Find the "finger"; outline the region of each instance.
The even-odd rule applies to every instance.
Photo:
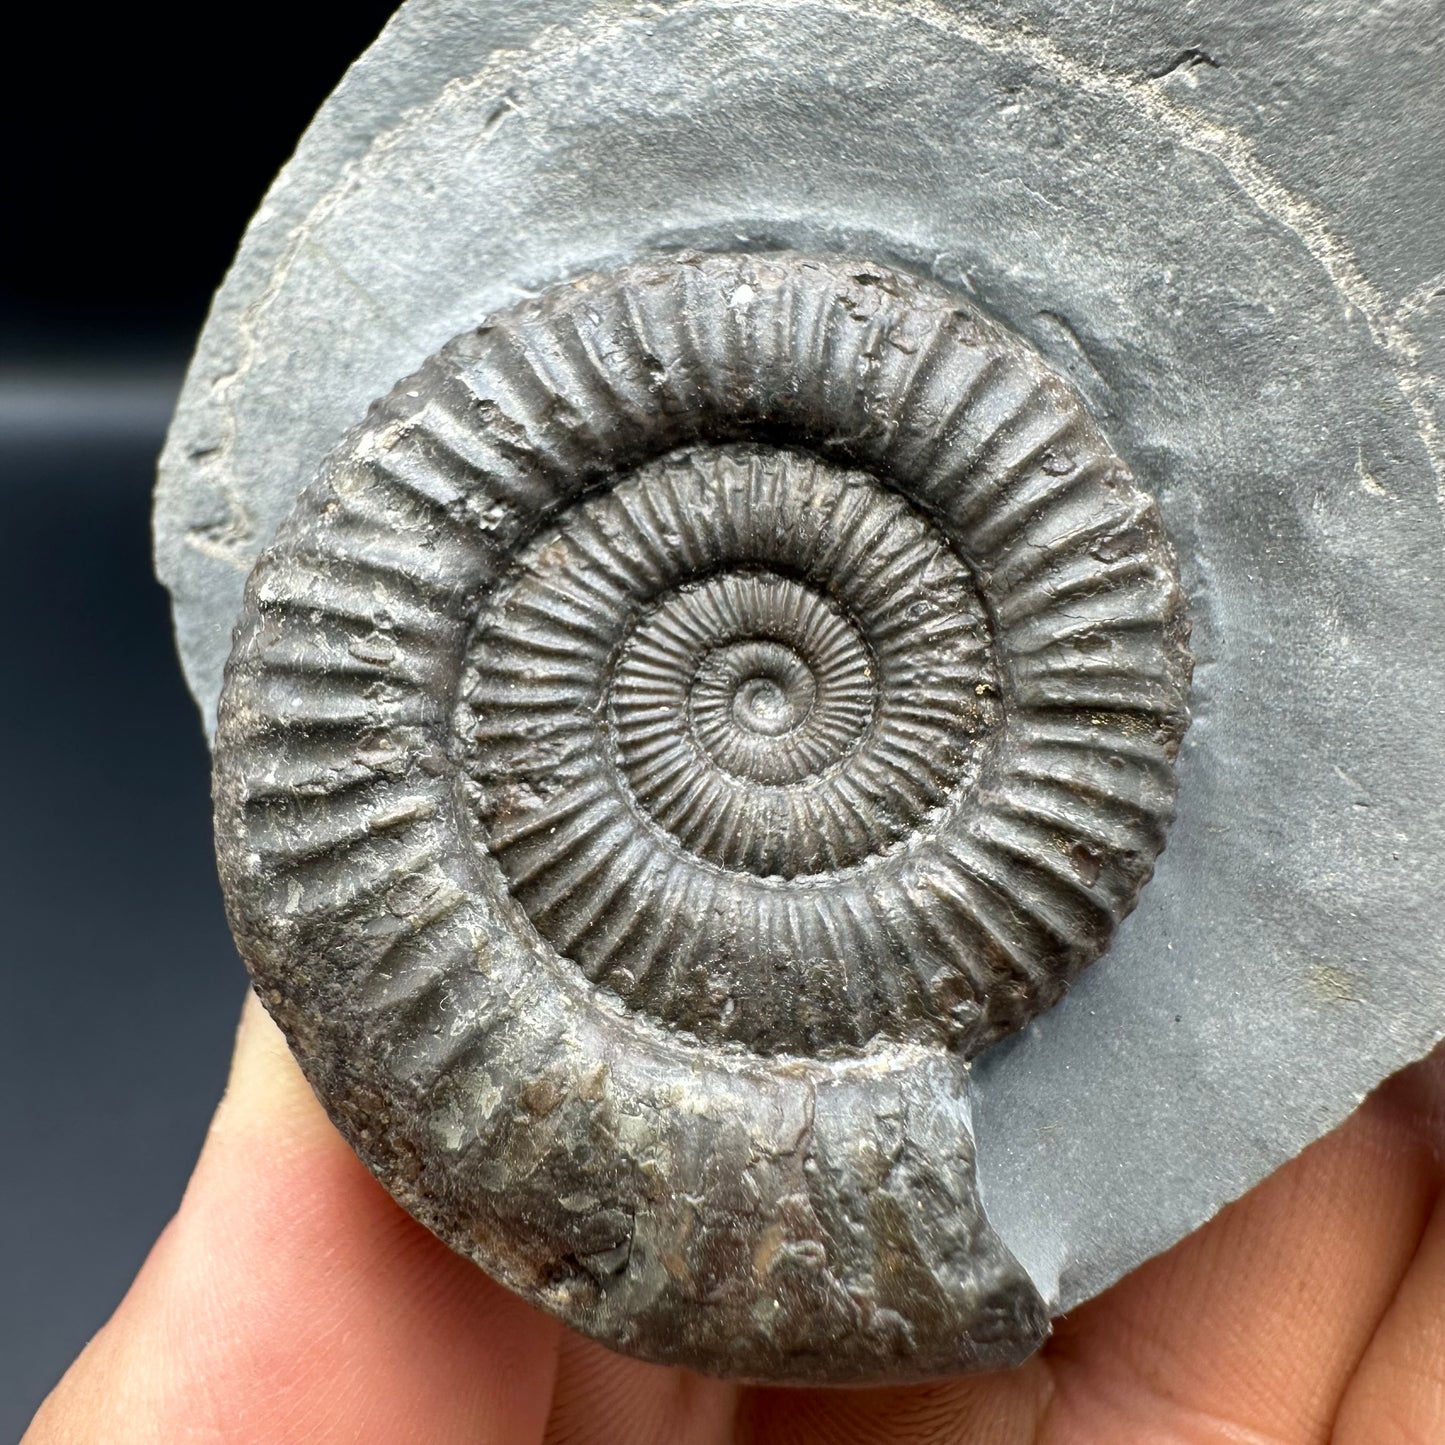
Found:
[[[1437,1194],[1432,1216],[1417,1251],[1345,1393],[1336,1425],[1335,1445],[1424,1445],[1445,1439],[1445,1201]],[[1422,1137],[1434,1148],[1438,1176],[1442,1169],[1441,1151],[1445,1149],[1445,1056],[1436,1058],[1433,1069],[1410,1072],[1400,1105],[1417,1116]]]
[[[169,1442],[180,1439],[276,1445],[339,1441],[393,1445],[522,1445],[541,1438],[555,1364],[556,1326],[452,1253],[394,1204],[330,1125],[269,1019],[248,999],[228,1088],[181,1206],[115,1316],[84,1354],[39,1416],[26,1445]]]
[[[1396,1092],[1387,1087],[1334,1133],[1304,1152],[1205,1228],[1060,1324],[1049,1354],[1056,1387],[1055,1417],[1069,1420],[1070,1439],[1108,1441],[1131,1437],[1184,1442],[1236,1438],[1303,1442],[1329,1439],[1346,1382],[1369,1342],[1415,1252],[1438,1186],[1434,1156],[1412,1118],[1398,1108]]]
[[[1327,1439],[1346,1383],[1411,1261],[1438,1188],[1438,1164],[1415,1107],[1402,1107],[1402,1095],[1420,1085],[1420,1070],[1384,1088],[1336,1133],[1319,1142],[1209,1224],[1062,1322],[1042,1355],[1016,1371],[905,1390],[846,1392],[762,1391],[741,1407],[748,1445],[1036,1445],[1110,1445],[1133,1438],[1168,1445],[1210,1441],[1302,1442]],[[1424,1068],[1445,1069],[1445,1058]]]
[[[1053,1387],[1045,1364],[1038,1356],[1014,1370],[905,1388],[853,1390],[766,1389],[754,1392],[741,1406],[739,1440],[745,1445],[966,1445],[1033,1445]]]
[[[624,1358],[570,1331],[562,1337],[552,1410],[545,1436],[546,1445],[725,1445],[733,1440],[738,1387],[677,1369]]]

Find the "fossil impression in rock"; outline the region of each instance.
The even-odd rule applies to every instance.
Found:
[[[198,343],[160,464],[155,543],[186,675],[215,748],[218,840],[229,911],[258,988],[339,1129],[408,1210],[510,1287],[619,1350],[756,1380],[894,1381],[1018,1360],[1067,1312],[1180,1239],[1327,1130],[1444,1035],[1445,387],[1441,88],[1402,82],[1398,56],[1445,47],[1445,9],[1430,0],[1361,7],[1226,0],[1196,24],[1165,0],[667,0],[408,0],[320,111],[247,232]]]
[[[1173,812],[1190,665],[1178,571],[1157,510],[1074,391],[1028,344],[957,291],[864,256],[662,253],[557,285],[456,337],[395,387],[332,453],[251,575],[221,702],[216,743],[217,843],[231,923],[258,987],[336,1123],[408,1210],[510,1287],[610,1345],[642,1356],[758,1380],[904,1379],[1016,1361],[1046,1333],[1048,1305],[986,1219],[977,1194],[969,1061],[1052,1005],[1108,945],[1150,876]]]

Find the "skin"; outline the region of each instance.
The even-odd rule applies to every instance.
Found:
[[[120,1306],[44,1404],[21,1445],[507,1445],[1177,1445],[1424,1445],[1445,1439],[1445,1051],[1386,1083],[1345,1123],[1192,1236],[1061,1321],[1045,1351],[1015,1371],[884,1391],[750,1389],[621,1358],[572,1334],[495,1285],[406,1216],[366,1172],[323,1114],[274,1027],[252,999],[244,1012],[229,1084],[182,1203]]]

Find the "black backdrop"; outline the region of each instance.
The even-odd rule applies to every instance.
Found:
[[[165,596],[150,576],[148,505],[153,466],[184,359],[248,216],[321,100],[386,19],[388,0],[349,0],[345,5],[264,2],[244,6],[42,7],[4,23],[5,180],[0,208],[0,743],[4,812],[0,830],[0,1442],[17,1440],[42,1397],[114,1306],[177,1202],[221,1087],[245,980],[224,926],[210,850],[207,760],[199,723],[174,661]]]
[[[0,326],[7,364],[22,355],[69,359],[69,348],[168,347],[195,334],[247,220],[317,107],[395,9],[394,1],[251,0],[243,5],[178,4],[10,7],[0,37],[5,73],[5,183],[11,219],[0,225]]]

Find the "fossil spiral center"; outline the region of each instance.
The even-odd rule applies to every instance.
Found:
[[[734,668],[745,673],[733,690],[731,713],[737,726],[747,732],[766,737],[775,737],[794,729],[807,717],[816,696],[816,686],[806,664],[775,643],[741,644],[735,651],[749,655],[740,668],[736,658],[730,659]]]
[[[665,1016],[706,1014],[696,990],[726,998],[776,984],[757,932],[772,930],[791,955],[827,958],[857,925],[852,874],[932,833],[940,815],[970,788],[1001,714],[990,624],[968,566],[933,523],[874,478],[796,451],[742,444],[694,448],[662,459],[581,500],[523,549],[477,620],[462,714],[481,836],[535,925],[554,946],[630,999]]]
[[[996,692],[987,621],[967,567],[933,525],[873,479],[795,452],[753,446],[701,448],[643,469],[612,490],[586,499],[529,548],[478,630],[477,738],[488,787],[483,803],[491,846],[506,868],[514,857],[508,820],[515,800],[590,797],[592,788],[609,788],[637,832],[664,855],[769,880],[825,876],[891,850],[925,823],[971,775]]]
[[[734,715],[740,726],[750,731],[769,736],[778,734],[795,726],[799,712],[782,685],[774,678],[763,676],[749,679],[740,686],[734,700]]]
[[[855,748],[872,720],[877,700],[870,652],[856,625],[836,602],[814,587],[774,572],[741,571],[721,573],[671,594],[637,626],[624,649],[610,697],[620,767],[639,805],[688,846],[728,866],[736,862],[727,851],[714,848],[707,814],[702,829],[689,825],[688,816],[699,789],[716,788],[719,798],[735,795],[741,810],[742,789],[804,786]],[[817,850],[804,834],[809,824],[792,819],[792,799],[758,792],[753,801],[758,825],[773,831],[790,856],[811,857]],[[681,766],[690,773],[692,786],[679,793],[657,781],[672,778]],[[757,838],[747,854],[759,863],[765,854]],[[728,833],[757,828],[740,821]],[[671,738],[671,747],[658,747],[662,734]],[[789,871],[786,856],[777,870]]]

